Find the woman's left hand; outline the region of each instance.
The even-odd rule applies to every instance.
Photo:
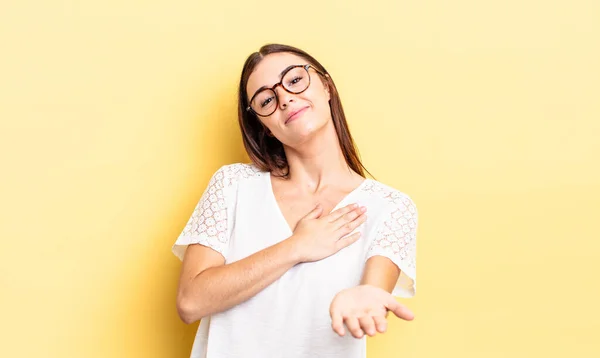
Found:
[[[388,311],[392,311],[399,318],[411,321],[414,317],[413,313],[405,306],[397,302],[390,293],[380,288],[369,285],[361,285],[340,291],[334,298],[330,306],[330,315],[332,319],[332,327],[335,332],[341,336],[345,335],[344,324],[355,338],[361,338],[365,333],[370,336],[374,336],[377,332],[382,333],[386,331],[387,327],[387,318]]]

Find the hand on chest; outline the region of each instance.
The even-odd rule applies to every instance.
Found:
[[[272,181],[272,193],[278,208],[289,227],[293,230],[296,226],[299,220],[309,213],[319,204],[322,209],[322,216],[326,215],[339,208],[342,204],[347,205],[354,203],[351,194],[359,190],[360,186],[350,183],[348,189],[342,186],[336,187],[325,188],[316,193],[312,193],[302,190],[282,181]]]

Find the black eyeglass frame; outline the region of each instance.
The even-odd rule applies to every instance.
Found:
[[[320,75],[324,77],[329,77],[329,75],[323,73],[313,66],[309,64],[303,65],[295,65],[290,67],[282,74],[281,79],[278,83],[269,88],[264,88],[261,90],[256,92],[249,101],[249,105],[247,106],[246,111],[250,111],[256,115],[263,117],[267,117],[271,115],[276,111],[279,106],[279,101],[278,97],[277,92],[275,92],[276,87],[281,86],[286,92],[294,94],[299,94],[304,92],[310,87],[311,83],[311,78],[309,70],[311,68]],[[289,71],[299,67],[303,67],[308,75],[308,84],[304,90],[297,92],[293,92],[287,89],[283,84],[283,80]],[[251,104],[255,97],[260,93],[267,90],[271,90],[275,94],[275,98],[276,104],[273,111],[266,115],[262,115],[258,113],[252,109]]]

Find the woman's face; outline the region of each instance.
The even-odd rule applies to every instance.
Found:
[[[280,142],[291,146],[302,142],[327,124],[331,119],[331,115],[329,102],[330,94],[316,71],[312,67],[309,71],[310,77],[310,85],[304,92],[297,94],[289,93],[279,85],[275,90],[278,102],[274,113],[266,117],[258,116],[259,119]],[[281,80],[281,73],[290,66],[307,64],[308,62],[301,57],[288,53],[278,53],[265,56],[250,76],[246,88],[246,92],[248,99],[252,98],[257,91],[263,86],[270,88]]]

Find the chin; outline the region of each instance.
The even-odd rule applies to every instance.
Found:
[[[297,143],[301,143],[306,141],[313,137],[322,130],[326,128],[327,124],[327,120],[318,120],[314,118],[300,118],[301,122],[291,124],[290,137],[293,137],[292,142]]]

